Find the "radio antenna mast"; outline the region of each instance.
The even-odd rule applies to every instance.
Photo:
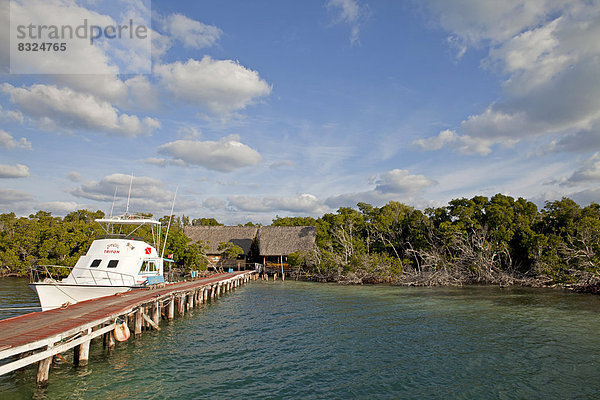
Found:
[[[161,258],[163,258],[166,247],[167,241],[168,236],[171,223],[172,219],[175,201],[178,190],[178,185],[175,192],[173,201],[171,211],[169,218],[169,221],[165,238],[161,255]]]
[[[116,199],[117,192],[118,186],[118,184],[115,188],[115,190],[112,204],[110,212],[110,217],[112,218],[114,206]]]
[[[129,190],[128,195],[126,207],[125,215],[128,215],[128,212],[130,200],[131,191],[133,178],[133,172],[132,172],[130,180]]]

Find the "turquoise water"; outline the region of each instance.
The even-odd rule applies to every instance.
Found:
[[[413,288],[374,286],[340,286],[327,284],[288,282],[253,282],[170,323],[163,322],[161,332],[146,332],[142,339],[119,343],[114,353],[108,356],[99,342],[92,344],[90,366],[76,370],[66,363],[54,364],[47,389],[35,389],[35,367],[0,378],[0,399],[26,398],[53,399],[58,398],[93,399],[292,398],[322,399],[326,398],[489,399],[583,399],[600,398],[600,297],[537,289],[501,289],[493,287],[444,288]]]

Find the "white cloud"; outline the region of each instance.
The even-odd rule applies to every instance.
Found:
[[[229,136],[217,141],[179,140],[164,144],[158,148],[159,153],[172,157],[176,161],[183,162],[189,165],[197,165],[209,169],[224,172],[230,172],[237,169],[258,164],[262,158],[258,152],[250,147],[240,142],[238,136]]]
[[[202,202],[202,207],[213,211],[221,210],[225,208],[227,204],[225,200],[219,198],[211,197],[206,199]]]
[[[29,168],[26,166],[21,164],[17,164],[13,166],[12,165],[0,164],[0,178],[22,178],[30,176]]]
[[[32,201],[33,197],[29,194],[25,192],[11,189],[0,188],[0,205],[4,205],[13,206]]]
[[[351,27],[350,40],[351,44],[354,44],[358,42],[360,33],[360,29],[362,21],[367,16],[366,8],[362,6],[355,0],[329,0],[326,4],[327,8],[338,12],[334,20],[335,23],[340,23],[342,22],[347,24]]]
[[[285,168],[290,168],[295,166],[296,165],[293,161],[289,160],[280,160],[282,161],[277,161],[273,162],[270,166],[270,168],[274,169]]]
[[[92,46],[88,38],[69,37],[67,32],[60,40],[66,44],[66,51],[48,51],[43,53],[12,51],[10,60],[11,72],[34,74],[70,74],[74,79],[79,74],[106,74],[114,76],[120,73],[140,73],[149,72],[151,67],[151,51],[150,38],[144,39],[138,36],[131,38],[125,34],[111,40],[99,37]],[[150,9],[144,6],[144,1],[122,1],[116,9],[100,2],[81,2],[70,0],[16,0],[11,2],[10,13],[11,23],[15,25],[60,26],[78,27],[85,23],[101,27],[127,25],[131,18],[134,25],[149,26]],[[11,32],[12,40],[16,39],[16,32]],[[114,18],[107,14],[116,14]],[[97,76],[91,79],[102,79]]]
[[[0,146],[8,150],[18,149],[22,149],[31,150],[32,148],[31,143],[27,139],[22,137],[18,141],[13,138],[10,134],[0,129]]]
[[[80,173],[75,171],[72,171],[68,173],[67,178],[72,182],[80,182],[82,181],[82,177]]]
[[[516,143],[515,139],[502,137],[496,138],[487,138],[475,137],[467,135],[458,135],[455,131],[446,129],[442,131],[436,136],[425,139],[420,139],[413,142],[417,146],[426,151],[434,151],[445,147],[449,147],[463,154],[478,154],[484,156],[488,154],[492,151],[492,146],[497,145],[504,147],[512,147]]]
[[[560,181],[560,184],[564,186],[576,186],[590,184],[596,184],[600,183],[600,153],[595,153],[594,155],[584,162],[582,166],[579,168],[569,177]]]
[[[35,207],[36,209],[50,212],[56,215],[63,216],[73,211],[77,210],[80,206],[75,202],[52,201],[52,202],[39,203]]]
[[[246,68],[235,61],[227,60],[214,60],[208,56],[204,56],[201,61],[190,59],[186,63],[178,62],[156,66],[154,70],[164,87],[176,98],[184,102],[201,107],[211,113],[226,115],[245,108],[259,98],[269,95],[272,87],[259,77],[258,72]]]
[[[446,0],[432,0],[427,3],[427,7],[432,11],[434,17],[440,25],[454,37],[462,41],[468,46],[478,46],[484,41],[489,41],[493,44],[503,42],[526,30],[537,26],[546,19],[548,15],[558,12],[565,6],[574,2],[564,1],[543,0],[531,1],[515,0],[495,1],[463,0],[459,2],[450,2]]]
[[[50,129],[83,129],[93,131],[100,131],[118,135],[131,137],[149,134],[161,125],[157,120],[147,117],[141,119],[134,115],[121,113],[109,103],[98,99],[91,95],[78,92],[68,88],[59,88],[53,85],[34,84],[28,88],[18,88],[6,83],[2,87],[3,92],[9,95],[12,102],[21,108],[23,112],[36,121],[43,127]]]
[[[10,122],[14,122],[23,123],[24,119],[22,113],[13,110],[3,111],[2,107],[0,105],[0,118],[3,120]]]
[[[374,189],[368,191],[347,193],[329,197],[324,203],[330,207],[335,208],[343,206],[348,206],[352,207],[360,202],[364,202],[376,205],[380,205],[388,202],[391,200],[405,201],[414,200],[413,197],[427,187],[435,185],[436,182],[422,175],[413,175],[407,170],[393,169],[371,179],[371,182],[375,185]]]
[[[427,178],[423,175],[411,175],[408,170],[394,169],[382,174],[374,181],[376,185],[375,190],[381,193],[397,193],[395,194],[412,193],[417,192],[424,188],[435,184],[435,182]]]
[[[163,183],[159,180],[148,177],[134,177],[131,185],[130,202],[129,212],[142,212],[165,213],[170,209],[173,198],[173,192],[165,189]],[[125,212],[131,179],[130,175],[116,173],[105,176],[99,181],[93,181],[85,182],[71,191],[72,195],[79,197],[111,204],[117,189],[117,196],[118,204],[115,205],[115,213]],[[188,206],[192,203],[180,200],[176,204],[179,208]]]
[[[164,23],[166,31],[174,38],[182,42],[185,47],[193,48],[197,49],[214,45],[219,39],[223,32],[217,27],[212,25],[208,25],[189,18],[181,14],[173,14],[167,17],[166,16]]]
[[[297,213],[318,214],[327,210],[322,201],[312,194],[301,194],[294,197],[282,197],[270,196],[261,198],[249,196],[233,196],[228,198],[229,206],[241,211],[256,212],[269,212],[284,211]]]
[[[576,0],[564,1],[529,1],[517,0],[498,2],[482,2],[475,0],[457,2],[440,1],[429,2],[429,7],[439,19],[439,23],[464,45],[476,46],[489,45],[488,55],[482,62],[482,66],[494,70],[506,78],[503,83],[504,95],[502,101],[491,104],[481,113],[470,116],[461,123],[458,133],[451,137],[447,134],[414,142],[423,148],[432,149],[447,147],[466,153],[489,154],[495,144],[512,145],[526,138],[552,134],[565,138],[556,140],[548,151],[559,151],[568,147],[572,150],[577,146],[563,142],[575,137],[589,139],[588,132],[595,132],[600,124],[600,45],[600,3]]]

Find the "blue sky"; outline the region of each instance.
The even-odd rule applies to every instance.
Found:
[[[600,199],[600,9],[599,1],[403,1],[329,0],[296,2],[266,1],[128,1],[22,0],[2,3],[2,26],[13,28],[17,22],[77,23],[85,18],[104,24],[132,17],[151,26],[151,55],[136,43],[123,43],[127,51],[119,53],[114,41],[98,40],[97,45],[69,43],[69,52],[45,54],[45,61],[32,61],[12,52],[9,28],[4,29],[0,53],[3,70],[0,88],[0,211],[25,215],[43,208],[58,216],[79,208],[110,210],[116,187],[115,213],[124,211],[130,178],[134,174],[130,211],[147,211],[164,216],[177,189],[176,213],[197,217],[214,217],[226,223],[269,222],[276,215],[318,215],[363,201],[380,206],[393,199],[421,208],[443,205],[452,198],[502,193],[535,201],[538,205],[567,195],[584,205]]]

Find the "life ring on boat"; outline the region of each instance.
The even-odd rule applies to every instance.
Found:
[[[116,325],[114,331],[114,336],[117,341],[122,342],[127,340],[130,336],[130,331],[126,322],[124,321],[119,321]]]

